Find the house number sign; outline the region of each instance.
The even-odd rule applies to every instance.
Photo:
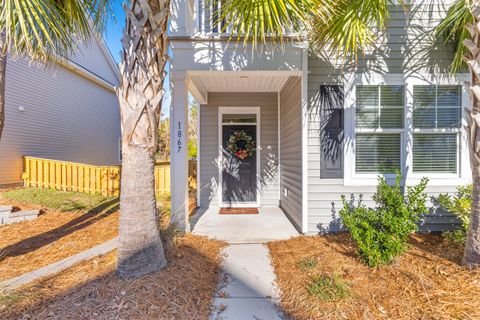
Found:
[[[183,134],[182,131],[181,127],[181,123],[179,120],[178,125],[178,129],[177,134],[178,138],[177,145],[177,153],[179,153],[181,151],[182,147],[182,139],[181,139]]]

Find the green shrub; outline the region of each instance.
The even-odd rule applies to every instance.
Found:
[[[473,185],[458,186],[456,195],[451,196],[447,194],[440,194],[437,199],[438,203],[444,210],[448,211],[458,217],[461,222],[461,226],[453,231],[444,232],[444,236],[448,239],[458,244],[464,244],[466,239],[466,233],[470,222],[470,218],[472,202],[472,193]]]
[[[427,209],[425,204],[427,195],[424,191],[428,182],[428,178],[423,178],[418,185],[406,188],[405,196],[400,185],[401,177],[398,173],[393,186],[388,185],[385,178],[379,176],[377,190],[372,199],[377,203],[375,208],[366,207],[362,202],[362,197],[356,203],[354,195],[349,202],[342,195],[343,207],[339,214],[342,219],[344,227],[350,232],[353,239],[358,246],[359,254],[364,262],[371,267],[376,267],[380,265],[391,263],[395,257],[403,253],[406,249],[409,235],[418,230],[418,224],[422,214],[426,213]]]
[[[307,288],[308,292],[313,295],[317,296],[320,300],[325,301],[334,301],[346,298],[346,297],[350,296],[350,290],[348,285],[342,280],[340,276],[335,275],[333,276],[321,276],[313,278]]]

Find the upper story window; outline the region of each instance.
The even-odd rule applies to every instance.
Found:
[[[222,4],[226,0],[196,0],[197,6],[197,24],[198,32],[205,33],[224,33],[227,31],[225,27],[225,21],[220,19],[222,15]]]

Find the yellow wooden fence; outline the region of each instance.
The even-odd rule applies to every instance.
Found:
[[[121,166],[95,166],[72,162],[54,160],[32,157],[24,157],[24,170],[23,178],[25,187],[47,188],[68,191],[73,191],[94,194],[101,194],[105,196],[118,196],[120,192],[120,178]],[[170,193],[170,162],[160,162],[155,164],[155,189],[157,194],[166,194]],[[196,167],[196,161],[189,161],[190,211],[197,207],[196,200],[196,176],[197,172]]]

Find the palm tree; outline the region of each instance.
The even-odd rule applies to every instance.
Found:
[[[121,86],[116,90],[119,99],[122,127],[122,173],[121,182],[119,242],[117,274],[122,277],[137,277],[162,268],[167,265],[158,225],[154,184],[154,171],[155,153],[158,147],[157,141],[162,99],[164,94],[163,85],[165,78],[165,66],[167,62],[167,24],[170,4],[168,0],[132,0],[130,7],[125,7],[127,20],[123,38],[123,54],[120,69],[122,77]]]
[[[79,42],[88,40],[94,33],[102,29],[108,6],[108,0],[20,0],[2,0],[0,7],[0,140],[5,122],[5,84],[7,65],[7,55],[20,56],[49,62],[56,58],[64,58],[74,50]]]
[[[476,0],[457,0],[450,7],[445,18],[440,23],[435,31],[435,39],[442,39],[448,43],[453,43],[455,50],[455,56],[452,66],[452,72],[456,72],[463,69],[467,66],[471,73],[470,98],[470,106],[465,110],[468,120],[468,126],[467,130],[470,153],[470,161],[472,173],[473,186],[472,193],[472,204],[470,222],[467,232],[467,237],[463,259],[463,263],[467,265],[480,265],[480,54],[480,1]]]

